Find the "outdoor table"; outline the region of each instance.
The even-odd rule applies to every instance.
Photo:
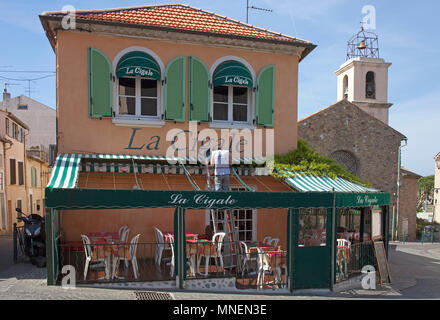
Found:
[[[119,239],[119,234],[116,232],[91,232],[93,233],[88,233],[87,235],[91,241],[94,239],[100,238],[101,239]]]
[[[117,240],[111,238],[101,237],[96,237],[91,239],[91,243],[92,255],[95,259],[103,259],[105,264],[105,272],[106,274],[105,279],[110,279],[110,267],[114,258],[118,253],[118,249],[127,244],[127,243]]]
[[[212,242],[210,240],[202,239],[186,239],[186,252],[189,257],[191,266],[191,275],[195,277],[196,260],[197,262],[197,272],[199,275],[199,265],[200,261],[199,257],[203,256],[208,256],[211,254],[211,250],[213,250],[212,246]]]
[[[250,253],[254,251],[257,251],[257,248],[268,249],[273,249],[273,246],[266,244],[265,244],[261,242],[245,242],[248,248],[249,252]]]

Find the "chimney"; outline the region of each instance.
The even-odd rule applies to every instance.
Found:
[[[7,92],[7,90],[5,87],[3,94],[3,101],[9,100],[11,98],[11,94]]]

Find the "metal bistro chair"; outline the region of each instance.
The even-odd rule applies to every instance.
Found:
[[[81,237],[83,242],[85,255],[84,278],[84,280],[86,280],[89,268],[100,268],[104,267],[105,269],[106,278],[108,277],[109,273],[109,267],[105,261],[105,257],[103,258],[98,258],[96,250],[92,250],[92,246],[90,240],[87,236],[82,234]]]

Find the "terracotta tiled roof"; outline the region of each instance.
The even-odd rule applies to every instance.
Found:
[[[206,11],[185,5],[179,4],[159,5],[136,7],[99,10],[86,10],[76,11],[76,19],[112,22],[169,28],[181,30],[212,33],[222,35],[233,35],[243,37],[274,40],[307,44],[311,44],[310,42],[293,37],[260,28]],[[47,12],[42,15],[51,16],[58,16],[66,14],[61,12]]]

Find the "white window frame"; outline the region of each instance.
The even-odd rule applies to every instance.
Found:
[[[256,127],[253,121],[255,119],[256,105],[256,94],[253,88],[248,88],[248,108],[247,113],[248,121],[245,122],[241,121],[232,121],[233,113],[232,115],[233,109],[233,89],[229,88],[228,93],[228,121],[222,120],[214,120],[214,86],[210,89],[211,91],[210,108],[211,120],[209,124],[210,128],[235,128],[240,129],[244,128],[255,129]],[[251,65],[247,61],[242,58],[235,56],[226,56],[221,58],[214,62],[209,71],[209,75],[211,80],[216,69],[220,64],[226,61],[236,61],[241,63],[246,66],[251,74],[254,87],[256,86],[256,77],[255,72]],[[227,87],[234,87],[234,86],[229,86]],[[241,86],[235,86],[236,88]]]
[[[143,78],[139,76],[127,76],[126,78],[135,79],[135,115],[119,114],[119,97],[124,95],[120,95],[118,91],[118,100],[117,103],[118,107],[115,113],[118,117],[131,119],[133,118],[149,120],[161,120],[161,114],[159,111],[160,102],[160,98],[159,94],[156,97],[157,100],[156,103],[157,116],[151,116],[141,115],[141,98],[142,100],[141,91],[141,81]],[[157,93],[159,93],[160,86],[159,80],[157,83]],[[119,79],[117,79],[118,85],[118,89],[119,91]],[[147,98],[154,98],[152,97],[144,97]]]
[[[164,98],[164,87],[163,83],[165,68],[163,62],[156,53],[144,47],[136,46],[132,46],[120,51],[113,60],[112,65],[114,78],[113,85],[113,110],[115,114],[112,121],[115,125],[128,126],[137,125],[135,126],[156,127],[161,127],[166,124],[162,116],[164,113],[164,108],[163,104]],[[126,115],[119,114],[119,78],[116,77],[116,68],[119,61],[124,55],[133,51],[141,51],[146,53],[153,57],[159,65],[161,73],[161,79],[158,83],[157,90],[157,116],[144,116],[140,115],[141,111],[140,95],[141,91],[141,76],[135,76],[136,80],[136,84],[135,88],[136,92],[136,115]],[[129,76],[126,78],[134,78]]]
[[[214,104],[216,103],[227,104],[222,102],[214,102],[214,88],[212,89],[213,95],[212,112],[211,110],[212,120],[213,123],[218,123],[224,125],[230,124],[231,125],[249,125],[252,123],[250,115],[251,115],[251,103],[252,88],[245,87],[247,90],[247,104],[246,102],[247,110],[247,121],[233,121],[233,104],[234,106],[233,97],[233,88],[238,87],[242,88],[242,86],[235,86],[229,85],[225,87],[229,88],[228,89],[228,103],[227,101],[228,109],[228,120],[214,120]],[[245,105],[241,103],[237,103],[235,104]]]

